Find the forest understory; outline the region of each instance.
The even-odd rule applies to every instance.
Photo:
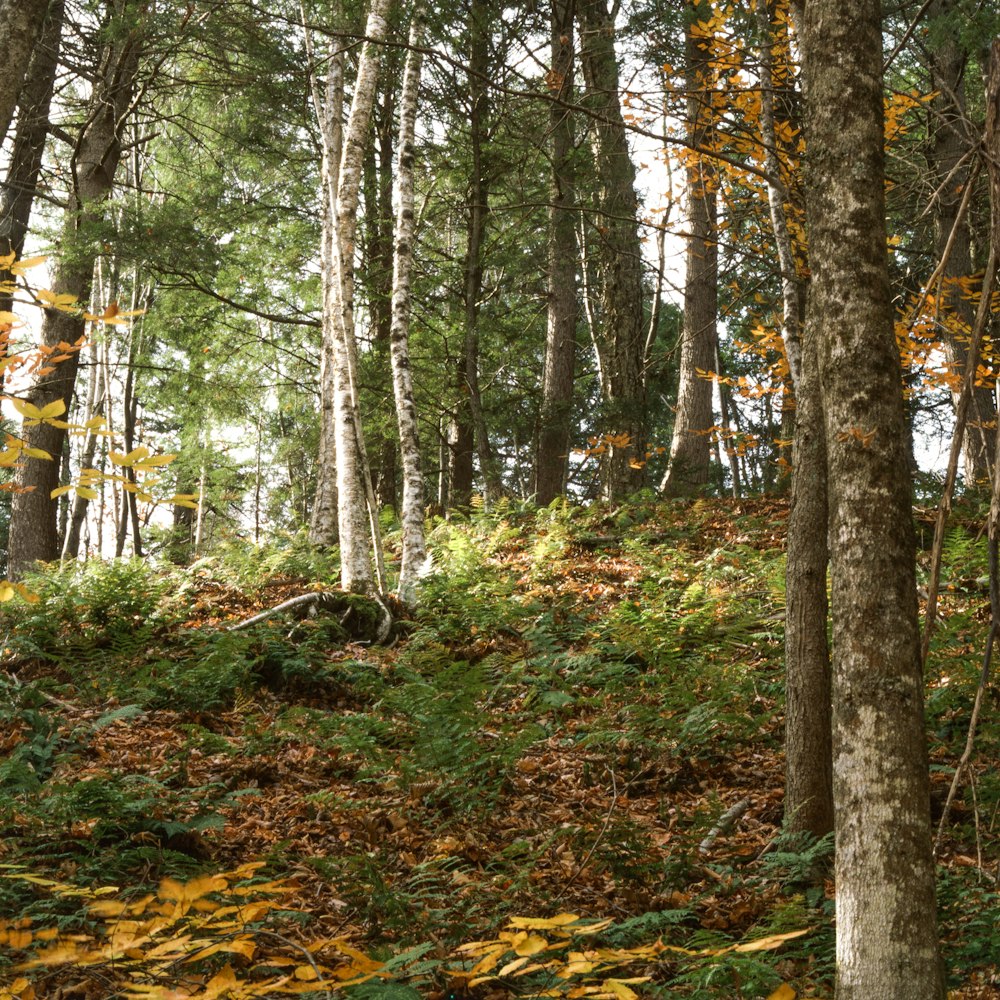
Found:
[[[39,602],[3,609],[3,712],[0,997],[58,998],[263,996],[455,997],[559,996],[830,997],[833,951],[831,847],[783,835],[783,533],[787,509],[781,501],[713,501],[533,510],[506,506],[434,527],[435,573],[423,583],[421,613],[384,646],[353,642],[338,616],[282,617],[233,631],[230,625],[337,578],[337,564],[291,542],[263,552],[236,546],[185,569],[157,570],[137,561],[67,568],[30,578]],[[1000,895],[997,890],[1000,731],[992,698],[978,732],[971,776],[951,810],[938,862],[942,931],[952,997],[1000,996]],[[946,546],[942,614],[928,676],[928,724],[937,822],[964,741],[989,616],[984,547],[972,508],[960,512]],[[757,939],[761,950],[733,950]]]

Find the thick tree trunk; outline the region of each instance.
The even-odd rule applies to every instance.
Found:
[[[18,119],[6,181],[0,201],[0,256],[15,252],[19,258],[23,251],[49,129],[49,114],[59,56],[64,13],[64,0],[55,0],[51,7],[41,35],[34,49],[20,97]],[[12,296],[0,294],[0,312],[11,311]],[[10,279],[10,273],[0,269],[0,286]]]
[[[822,837],[833,830],[831,674],[827,626],[828,513],[826,453],[815,328],[810,328],[810,343],[803,343],[803,321],[806,315],[806,295],[802,277],[805,261],[797,260],[789,225],[789,212],[801,219],[804,207],[791,199],[792,180],[778,151],[775,52],[787,67],[791,62],[785,23],[772,3],[758,8],[762,51],[762,130],[765,147],[765,165],[772,178],[768,185],[769,211],[781,269],[783,312],[783,339],[795,398],[792,497],[787,533],[785,650],[786,670],[786,753],[785,828]]]
[[[600,364],[602,399],[601,429],[609,446],[601,457],[601,491],[605,499],[622,497],[642,485],[645,453],[646,417],[645,381],[643,374],[645,340],[641,249],[637,222],[638,204],[635,188],[636,173],[630,154],[620,103],[620,89],[614,23],[605,0],[580,0],[577,7],[581,36],[580,52],[588,107],[594,112],[593,145],[597,192],[588,240],[591,250],[596,253],[599,290],[599,314],[595,332]]]
[[[906,453],[901,378],[887,268],[884,191],[881,14],[877,0],[816,0],[805,5],[806,119],[809,159],[806,190],[813,280],[808,324],[819,345],[830,493],[834,659],[833,702],[838,1000],[942,1000],[945,994],[938,948],[915,576],[915,547]]]
[[[952,398],[956,406],[961,392],[960,380],[964,376],[970,348],[970,333],[975,317],[975,304],[962,294],[960,279],[969,279],[975,270],[972,255],[972,228],[967,214],[960,218],[959,209],[970,173],[970,152],[980,140],[967,116],[964,78],[967,58],[952,26],[960,16],[955,0],[936,0],[930,9],[930,17],[941,20],[949,19],[952,23],[938,34],[939,44],[929,49],[934,130],[930,158],[934,186],[938,191],[935,207],[935,246],[937,259],[943,258],[950,240],[951,248],[944,265],[942,293],[937,305],[945,334],[942,340],[946,355],[958,379]],[[995,438],[992,428],[996,409],[991,388],[979,386],[973,391],[963,444],[964,473],[967,484],[989,482],[993,462]]]
[[[393,381],[403,471],[402,528],[402,559],[398,589],[400,599],[407,604],[414,603],[416,582],[426,565],[427,557],[424,527],[424,484],[421,464],[419,434],[409,354],[409,328],[411,308],[411,278],[415,232],[414,191],[415,128],[422,60],[420,49],[423,41],[423,5],[419,2],[413,12],[400,106],[399,150],[396,174],[396,214],[394,248],[394,265],[390,343]]]
[[[50,282],[55,293],[73,295],[82,306],[88,302],[99,248],[88,230],[102,215],[102,203],[111,190],[121,154],[121,135],[133,93],[139,57],[139,31],[120,32],[102,61],[102,75],[95,89],[89,116],[71,164],[73,185],[65,217],[64,242],[73,244],[73,253],[64,255]],[[66,437],[65,429],[48,424],[23,429],[22,437],[30,447],[42,449],[54,457],[52,461],[33,460],[23,463],[16,476],[11,521],[9,572],[13,578],[23,573],[35,560],[50,561],[58,558],[57,504],[49,495],[58,484],[59,464]],[[71,350],[70,357],[54,366],[51,372],[39,378],[28,393],[30,401],[40,407],[61,399],[70,408],[79,361],[78,349]],[[86,324],[80,314],[48,309],[45,314],[41,340],[46,347],[55,348],[61,344],[80,345]],[[134,7],[126,6],[122,16],[132,16]]]
[[[49,0],[0,0],[0,53],[4,54],[0,61],[0,143],[4,142],[20,97],[25,78],[49,5]]]
[[[715,148],[715,111],[712,104],[713,70],[711,63],[711,41],[695,34],[691,27],[710,16],[710,5],[692,2],[687,10],[686,57],[688,135],[693,148],[686,153],[686,169],[689,215],[689,234],[687,240],[684,309],[678,397],[668,468],[660,489],[668,496],[685,496],[703,492],[710,479],[710,431],[713,425],[713,382],[698,374],[714,368],[718,340],[717,327],[718,302],[717,169],[712,159],[693,150]]]
[[[572,1],[552,0],[551,17],[551,61],[550,91],[557,100],[550,112],[550,130],[552,146],[551,199],[549,210],[547,331],[538,442],[535,466],[535,494],[539,505],[547,505],[564,491],[570,446],[578,311],[577,294],[577,247],[575,217],[575,143],[573,117],[569,107],[573,100],[574,51]]]

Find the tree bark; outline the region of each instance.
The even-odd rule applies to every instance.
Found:
[[[338,533],[335,418],[334,413],[334,375],[336,363],[334,355],[333,310],[325,301],[327,291],[333,284],[333,214],[337,196],[337,182],[343,146],[342,124],[344,108],[344,50],[342,44],[335,40],[327,61],[325,96],[321,97],[313,74],[313,100],[321,132],[322,146],[321,183],[324,195],[323,202],[321,258],[324,294],[323,322],[321,334],[319,383],[320,417],[320,436],[317,463],[317,479],[309,527],[309,540],[318,547],[330,547],[336,543]],[[310,35],[306,29],[306,36],[312,57]],[[335,18],[336,27],[342,18]]]
[[[759,7],[762,53],[762,123],[766,168],[773,179],[768,186],[769,211],[781,269],[784,343],[795,398],[792,494],[787,533],[785,648],[786,673],[785,796],[785,827],[791,831],[805,831],[818,838],[833,831],[831,673],[828,634],[827,568],[829,564],[826,453],[815,326],[809,329],[809,341],[804,343],[803,326],[807,307],[804,283],[805,261],[797,259],[789,225],[789,213],[801,219],[805,208],[793,196],[794,184],[778,154],[776,119],[774,53],[777,48],[786,66],[791,64],[787,35],[778,36],[784,22],[773,3]]]
[[[54,0],[41,35],[34,49],[20,96],[18,121],[10,157],[10,163],[0,205],[0,256],[14,252],[18,257],[22,256],[49,128],[49,115],[59,57],[64,13],[64,0]],[[0,293],[0,312],[11,311],[12,296]],[[11,279],[10,273],[0,269],[0,286]]]
[[[575,142],[573,117],[569,107],[573,100],[573,81],[575,58],[573,39],[573,3],[569,0],[551,0],[551,66],[548,89],[556,99],[550,111],[551,157],[551,202],[549,208],[547,303],[547,328],[538,442],[535,466],[535,495],[539,505],[546,506],[564,492],[570,445],[578,312],[577,293],[577,247],[575,217]]]
[[[697,35],[692,29],[696,23],[710,18],[710,5],[692,1],[687,9],[686,70],[688,133],[692,148],[685,154],[689,217],[678,399],[667,471],[660,488],[668,496],[686,496],[703,492],[710,479],[710,430],[713,425],[713,382],[698,374],[713,369],[717,350],[718,278],[717,205],[718,170],[713,160],[693,150],[714,148],[716,140],[715,113],[712,102],[713,84],[711,40]]]
[[[0,62],[0,143],[4,142],[20,97],[26,74],[49,7],[49,0],[1,0],[0,5],[0,53],[4,54]]]
[[[959,279],[969,279],[975,271],[972,254],[973,236],[968,214],[958,215],[965,188],[970,179],[970,153],[978,141],[967,115],[964,77],[967,57],[953,29],[951,25],[938,35],[942,42],[929,50],[934,130],[930,158],[934,187],[939,189],[935,206],[935,246],[937,259],[944,259],[941,294],[935,307],[942,317],[944,351],[957,379],[951,397],[957,406],[970,349],[970,333],[975,317],[975,305],[962,291]],[[968,485],[989,482],[994,457],[995,439],[990,429],[997,414],[990,387],[981,385],[974,388],[963,443],[964,474]],[[937,0],[928,11],[933,19],[949,19],[955,24],[960,17],[955,0]]]
[[[643,309],[642,257],[637,224],[638,204],[635,188],[636,175],[629,149],[620,103],[620,88],[614,23],[605,0],[580,0],[577,6],[581,37],[580,53],[588,108],[594,113],[592,141],[597,192],[587,241],[597,257],[599,312],[595,331],[601,378],[602,403],[601,424],[607,447],[601,458],[601,495],[606,499],[616,499],[642,486],[646,430],[646,401],[643,371],[645,336]]]
[[[334,412],[336,424],[338,516],[342,587],[347,591],[367,592],[373,588],[371,538],[375,538],[375,560],[380,558],[377,515],[369,475],[357,395],[357,347],[354,328],[354,258],[361,171],[372,114],[380,59],[379,45],[386,35],[390,0],[374,0],[368,17],[347,129],[344,136],[338,183],[333,244],[334,271],[329,307],[333,309],[334,354],[336,359]]]
[[[424,4],[418,2],[413,12],[400,106],[399,149],[396,173],[396,213],[394,247],[394,264],[390,342],[393,382],[403,472],[402,527],[402,555],[398,591],[401,600],[407,604],[414,604],[416,583],[427,562],[424,522],[424,484],[421,463],[419,433],[409,353],[409,329],[411,309],[411,278],[415,233],[414,189],[415,129],[422,61]]]
[[[64,247],[72,243],[72,253],[65,253],[53,275],[51,285],[55,293],[72,295],[83,307],[89,300],[95,262],[101,249],[90,230],[102,215],[102,204],[111,190],[121,155],[121,136],[134,91],[140,51],[140,28],[133,26],[131,30],[119,32],[104,54],[87,121],[76,148],[70,170],[72,185],[64,222]],[[16,490],[12,504],[9,573],[14,579],[36,562],[58,559],[57,504],[49,494],[58,485],[59,463],[66,437],[65,429],[45,423],[22,431],[23,441],[54,456],[52,461],[32,460],[22,463],[15,477]],[[86,322],[80,313],[47,309],[41,333],[42,344],[53,351],[63,344],[70,345],[69,357],[37,379],[27,396],[39,408],[61,399],[70,409]],[[135,7],[128,3],[119,12],[123,18],[135,15]]]
[[[833,764],[836,854],[837,1000],[941,1000],[945,996],[937,936],[915,574],[915,546],[907,464],[899,355],[894,334],[885,234],[881,16],[878,0],[816,0],[805,5],[805,49],[808,158],[806,193],[813,278],[808,323],[819,347],[830,487],[833,636]]]

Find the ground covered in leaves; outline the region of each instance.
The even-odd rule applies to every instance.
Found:
[[[384,647],[357,642],[343,616],[275,617],[240,631],[229,626],[313,588],[332,587],[337,567],[292,541],[266,552],[229,548],[171,573],[132,563],[51,572],[29,581],[39,602],[6,606],[0,623],[3,658],[0,756],[0,998],[330,996],[398,998],[545,996],[830,997],[833,949],[830,847],[782,835],[782,644],[784,507],[778,502],[699,501],[692,505],[637,503],[614,509],[497,510],[434,528],[435,573],[423,585],[421,611]],[[973,778],[950,816],[940,867],[942,931],[954,997],[992,997],[1000,956],[997,831],[1000,778],[989,764],[1000,744],[994,705],[980,729]],[[988,619],[984,550],[973,518],[948,536],[942,623],[933,651],[928,693],[934,785],[942,801],[964,741]]]

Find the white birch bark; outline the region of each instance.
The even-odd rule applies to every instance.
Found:
[[[416,408],[414,398],[408,341],[411,310],[411,278],[415,224],[414,189],[415,126],[422,64],[423,4],[418,2],[413,12],[400,106],[399,150],[396,174],[394,264],[390,350],[403,473],[403,489],[401,516],[403,537],[401,566],[398,590],[400,598],[406,604],[414,603],[416,582],[427,561],[424,525],[424,484],[421,466]]]
[[[373,589],[371,550],[364,522],[367,510],[377,563],[381,558],[377,517],[367,464],[357,397],[357,348],[354,330],[354,258],[359,192],[365,143],[370,125],[380,60],[379,45],[386,35],[390,0],[374,0],[368,18],[339,169],[333,245],[334,279],[331,286],[335,348],[334,408],[337,457],[338,516],[341,559],[341,583],[345,590],[363,592]],[[382,590],[384,574],[380,571],[378,584]]]

